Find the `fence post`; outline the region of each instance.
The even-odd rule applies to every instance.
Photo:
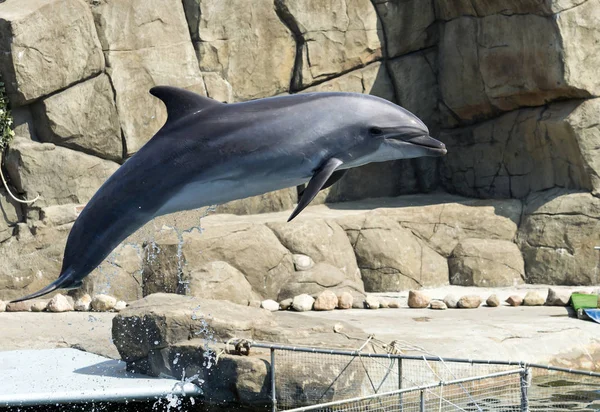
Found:
[[[425,412],[425,396],[424,398],[425,391],[423,390],[421,390],[420,395],[420,407],[419,411],[421,412]]]
[[[275,367],[275,350],[274,348],[270,348],[271,372],[271,396],[272,408],[272,412],[277,412],[277,405],[276,390]]]
[[[398,389],[401,390],[402,388],[403,372],[402,367],[403,369],[403,364],[401,356],[397,358],[398,366]],[[398,402],[399,400],[399,410],[402,412],[403,410],[403,394],[401,393],[400,392]]]
[[[529,387],[531,375],[530,374],[531,372],[529,367],[525,366],[523,370],[520,374],[521,401],[521,412],[529,412],[528,388]]]

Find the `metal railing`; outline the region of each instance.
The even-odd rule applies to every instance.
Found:
[[[339,350],[287,346],[264,343],[252,343],[252,347],[270,349],[270,395],[272,411],[375,411],[379,412],[470,411],[528,411],[532,409],[555,411],[600,409],[600,373],[576,370],[522,362],[464,359],[392,354],[381,354]]]

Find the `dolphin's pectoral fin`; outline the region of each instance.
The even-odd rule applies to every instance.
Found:
[[[210,107],[222,105],[222,103],[187,90],[170,86],[157,86],[150,89],[150,93],[161,100],[166,105],[168,116],[166,126],[190,114],[199,112]]]
[[[324,188],[325,186],[333,176],[335,169],[339,167],[343,162],[336,158],[330,158],[320,168],[316,170],[313,176],[309,182],[305,190],[304,190],[296,208],[288,219],[288,222],[295,218],[314,198],[320,190]],[[334,180],[331,184],[335,183],[341,176]]]
[[[330,187],[338,181],[343,177],[347,170],[338,170],[336,171],[335,171],[323,186],[320,190],[324,190]],[[303,188],[298,194],[298,196],[302,197],[306,189],[307,188]]]

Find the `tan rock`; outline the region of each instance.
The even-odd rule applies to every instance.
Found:
[[[31,307],[32,303],[31,301],[22,301],[20,302],[11,302],[6,304],[6,312],[27,312],[31,311]]]
[[[434,27],[435,16],[434,11],[433,2],[425,2],[417,0],[401,1],[375,0],[374,2],[386,34],[387,44],[387,56],[394,57],[432,46],[437,41],[437,33]]]
[[[71,294],[77,299],[87,293],[93,296],[99,294],[108,294],[115,297],[118,300],[133,301],[139,299],[143,296],[142,283],[143,283],[142,270],[142,260],[141,249],[135,245],[130,243],[123,243],[116,248],[106,259],[83,280],[83,285]]]
[[[285,299],[280,302],[279,303],[280,309],[285,311],[291,308],[293,301],[292,297],[287,299]]]
[[[42,312],[47,309],[49,301],[33,301],[30,308],[31,312]],[[67,300],[67,304],[69,303]]]
[[[290,251],[295,254],[303,254],[308,256],[316,263],[327,263],[340,269],[349,280],[360,284],[360,272],[358,268],[352,247],[344,230],[335,222],[316,219],[295,221],[288,223],[268,223],[267,225],[275,234],[281,243]]]
[[[445,68],[440,72],[440,86],[444,102],[460,119],[469,120],[522,106],[537,106],[560,97],[586,97],[597,94],[598,85],[592,83],[581,58],[580,48],[597,40],[600,34],[594,25],[598,18],[598,12],[588,4],[566,10],[558,15],[556,20],[531,14],[506,16],[499,14],[477,19],[462,17],[447,22],[444,26],[440,48],[440,65]],[[576,26],[590,28],[587,30],[572,30]],[[517,61],[522,64],[502,64]],[[562,69],[563,60],[567,70]]]
[[[420,238],[425,240],[430,247],[443,256],[448,257],[461,239],[472,238],[513,240],[517,233],[517,224],[520,220],[522,209],[521,201],[514,199],[501,199],[493,200],[471,199],[445,194],[430,194],[428,195],[403,196],[385,203],[386,207],[369,212],[364,215],[343,217],[336,219],[337,223],[345,229],[352,243],[356,243],[368,216],[391,219],[397,222],[404,228],[408,229]],[[388,227],[382,223],[382,228]],[[486,222],[485,226],[480,222]]]
[[[183,282],[188,284],[185,288],[187,295],[202,297],[206,299],[227,300],[236,303],[240,303],[251,300],[257,300],[258,296],[253,292],[252,287],[242,272],[237,269],[226,262],[220,261],[213,261],[205,264],[198,268],[191,268],[190,272],[183,277]]]
[[[382,42],[383,34],[378,27],[377,13],[372,3],[367,0],[326,0],[320,3],[313,0],[277,0],[276,5],[278,12],[282,19],[293,32],[302,39],[299,50],[301,57],[301,65],[294,79],[294,85],[296,89],[301,89],[317,81],[324,80],[331,77],[336,73],[348,71],[379,59],[382,55]]]
[[[119,300],[115,305],[112,311],[119,312],[123,310],[127,307],[127,303],[125,301]]]
[[[102,74],[94,78],[78,84],[37,102],[33,107],[35,117],[37,136],[43,141],[51,143],[92,154],[107,159],[119,161],[123,158],[123,143],[121,137],[121,131],[112,88],[108,76]]]
[[[240,0],[229,1],[225,3],[217,0],[193,0],[199,7],[200,12],[197,19],[191,19],[192,33],[197,32],[199,41],[196,45],[201,71],[218,73],[232,88],[234,100],[245,100],[275,95],[288,91],[294,65],[296,49],[293,35],[279,18],[273,5],[273,1],[265,0],[254,1],[250,3]]]
[[[513,295],[508,298],[507,297],[506,302],[511,306],[520,306],[523,302],[523,298],[517,295]]]
[[[595,276],[598,253],[594,248],[598,242],[597,234],[600,229],[600,200],[588,193],[575,193],[562,190],[550,190],[545,192],[533,194],[527,198],[522,223],[519,230],[518,241],[521,248],[527,269],[527,283],[593,285],[599,282]]]
[[[255,293],[262,299],[277,297],[281,288],[295,273],[290,251],[281,245],[278,239],[272,231],[262,224],[242,223],[236,224],[206,227],[202,233],[195,230],[183,234],[182,255],[184,273],[201,267],[211,262],[218,261],[226,262],[234,268],[243,268],[245,277]],[[165,231],[165,240],[157,239],[157,246],[163,248],[169,244],[176,248],[178,243],[177,236],[166,237]],[[157,256],[157,259],[166,260],[172,258],[167,254]],[[173,271],[176,267],[174,261],[171,267]],[[170,272],[176,276],[177,271]],[[171,229],[168,233],[174,233]],[[202,249],[202,253],[197,252]]]
[[[280,311],[280,307],[279,303],[278,303],[273,300],[268,299],[261,302],[261,306],[262,308],[272,312]]]
[[[364,301],[365,308],[370,309],[378,309],[382,306],[381,305],[380,299],[376,296],[371,295],[367,295]]]
[[[292,304],[292,309],[299,312],[308,311],[312,310],[315,300],[312,296],[305,294],[300,294],[302,295],[294,296]]]
[[[499,299],[496,294],[493,294],[489,296],[486,301],[486,305],[490,307],[497,307],[501,304],[500,303]]]
[[[535,291],[528,291],[523,300],[523,305],[526,306],[540,306],[544,304],[546,299],[537,292]]]
[[[515,286],[523,283],[525,272],[523,259],[520,251],[516,244],[510,241],[486,239],[464,239],[457,245],[448,262],[450,277],[450,283],[454,285],[488,287]]]
[[[90,295],[86,293],[78,299],[77,300],[74,305],[74,310],[77,311],[89,311],[91,308],[92,299]]]
[[[467,309],[472,308],[477,308],[481,305],[482,301],[481,297],[480,297],[476,295],[467,295],[462,297],[458,300],[457,307],[459,308],[463,308]]]
[[[577,100],[552,104],[547,107],[513,111],[491,120],[469,127],[456,129],[449,133],[442,134],[440,138],[448,146],[449,154],[442,159],[442,181],[462,195],[480,197],[524,197],[534,191],[549,189],[557,186],[595,190],[600,187],[600,163],[593,148],[600,142],[600,128],[595,124],[594,115],[600,108],[600,99],[591,99],[584,101]]]
[[[301,271],[310,270],[314,265],[314,261],[308,256],[300,254],[294,254],[293,256],[293,260],[294,266],[296,271]]]
[[[443,300],[443,301],[446,305],[449,308],[453,308],[453,309],[458,307],[458,299],[456,296],[452,295],[447,295]]]
[[[103,312],[109,311],[113,309],[117,303],[117,299],[113,297],[108,295],[104,295],[100,294],[101,295],[95,295],[92,300],[91,306],[94,311]]]
[[[366,309],[366,303],[364,298],[360,299],[354,299],[353,301],[352,308],[355,309]]]
[[[0,313],[5,312],[6,310],[6,306],[7,306],[5,302],[1,300],[0,301]]]
[[[116,103],[122,130],[126,141],[127,156],[135,153],[162,125],[166,119],[166,111],[160,101],[148,93],[149,88],[158,85],[167,85],[185,88],[206,95],[205,87],[189,35],[183,9],[177,0],[151,1],[137,0],[125,2],[117,0],[103,0],[93,3],[91,7],[100,40],[106,53],[109,72],[116,95]]]
[[[380,308],[389,308],[389,304],[388,299],[384,298],[385,297],[380,297],[379,300],[379,304]]]
[[[388,307],[391,308],[399,308],[400,306],[400,301],[399,303],[398,299],[391,299],[389,300],[388,301]]]
[[[362,226],[358,239],[354,246],[358,264],[360,268],[365,286],[365,290],[371,292],[381,292],[400,291],[411,287],[434,286],[440,286],[448,283],[448,269],[446,260],[418,238],[410,231],[401,227],[393,218],[368,215]]]
[[[329,290],[325,290],[318,295],[314,303],[313,309],[317,311],[326,311],[333,310],[337,307],[338,303],[338,299],[335,293]]]
[[[20,192],[30,194],[34,197],[39,194],[41,198],[34,204],[39,207],[59,204],[76,203],[86,203],[104,182],[119,167],[116,163],[61,147],[46,143],[18,141],[12,144],[5,159],[6,167],[12,181]]]
[[[410,290],[408,298],[408,306],[411,308],[425,308],[430,304],[431,298],[426,295],[422,292],[414,290]]]
[[[441,310],[445,310],[448,308],[446,304],[443,301],[439,300],[432,300],[430,304],[430,309]]]
[[[363,294],[362,284],[358,284],[352,280],[348,280],[344,273],[336,267],[325,263],[319,263],[309,270],[295,273],[287,282],[280,286],[278,297],[280,299],[291,297],[304,293],[313,295],[317,295],[328,288],[337,291],[345,291],[351,293]]]
[[[12,106],[18,106],[30,102],[42,96],[47,95],[100,72],[104,67],[104,60],[89,8],[82,0],[23,0],[0,3],[0,13],[3,17],[0,26],[0,31],[8,34],[0,40],[0,48],[3,52],[0,61],[0,69]]]
[[[73,307],[71,303],[67,299],[64,295],[60,294],[56,294],[48,303],[46,309],[50,312],[58,312],[56,313],[64,312],[73,311]]]
[[[439,93],[436,70],[437,64],[437,51],[431,49],[426,51],[413,53],[391,60],[388,64],[393,82],[396,86],[397,103],[413,113],[423,121],[431,128],[435,128],[438,121],[438,105]],[[412,3],[423,3],[413,0]]]
[[[547,296],[545,303],[546,306],[567,306],[569,303],[571,295],[571,292],[566,290],[558,290],[553,288],[549,288]]]

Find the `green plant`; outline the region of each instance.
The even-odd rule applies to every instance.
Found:
[[[14,130],[12,130],[13,120],[11,113],[8,107],[9,102],[6,93],[5,87],[3,82],[0,82],[0,152],[3,152],[12,140],[14,136]]]

